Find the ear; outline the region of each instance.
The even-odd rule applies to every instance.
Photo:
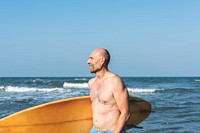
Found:
[[[101,57],[100,61],[102,67],[105,62],[105,58],[103,57]]]

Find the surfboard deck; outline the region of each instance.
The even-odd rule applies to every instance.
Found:
[[[86,133],[90,131],[92,127],[92,113],[91,102],[89,96],[82,97],[78,97],[55,101],[29,108],[11,115],[4,118],[0,119],[0,133]],[[129,97],[129,101],[131,116],[127,124],[126,129],[130,129],[143,121],[150,115],[151,111],[151,104],[144,100],[139,98],[133,97]]]

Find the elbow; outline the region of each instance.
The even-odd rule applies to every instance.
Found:
[[[126,115],[126,121],[128,121],[131,115],[129,111]]]
[[[130,112],[127,112],[123,114],[124,120],[127,122],[129,119],[131,115]]]

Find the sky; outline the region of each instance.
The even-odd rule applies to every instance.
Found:
[[[135,77],[140,76],[200,76],[200,1],[198,0],[56,0],[5,0],[0,1],[0,77],[57,77],[82,76],[80,77],[95,76],[89,73],[89,67],[86,63],[91,52],[97,48],[104,48],[108,49],[111,55],[111,60],[109,68],[111,71],[121,76],[131,76]]]

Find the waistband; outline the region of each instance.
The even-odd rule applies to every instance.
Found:
[[[90,132],[91,133],[113,133],[113,131],[99,131],[97,130],[93,127]],[[120,133],[126,133],[126,131],[124,130]]]

